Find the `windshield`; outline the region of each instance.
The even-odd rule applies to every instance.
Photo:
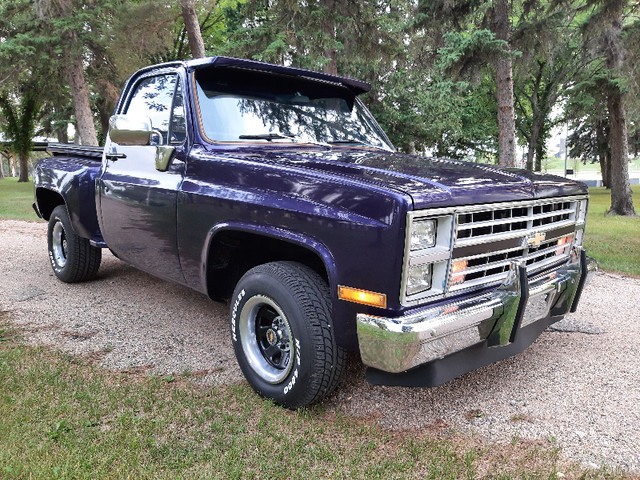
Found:
[[[199,110],[203,132],[209,140],[220,142],[236,142],[240,141],[314,143],[365,146],[394,150],[392,146],[365,106],[346,88],[333,83],[314,81],[309,79],[234,68],[211,68],[197,71],[195,77]]]

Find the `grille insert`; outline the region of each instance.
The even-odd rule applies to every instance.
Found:
[[[529,275],[565,262],[568,258],[575,239],[575,227],[580,199],[551,199],[543,202],[522,202],[505,205],[480,207],[476,210],[457,213],[453,256],[455,262],[466,262],[465,269],[455,271],[455,281],[452,281],[454,274],[449,274],[445,292],[453,293],[473,288],[477,289],[502,283],[506,277],[512,261],[521,260],[526,266]]]

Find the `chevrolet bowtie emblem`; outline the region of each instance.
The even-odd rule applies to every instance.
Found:
[[[544,232],[538,232],[534,234],[534,235],[527,238],[527,244],[528,246],[532,246],[539,247],[541,244],[546,238],[546,233]]]

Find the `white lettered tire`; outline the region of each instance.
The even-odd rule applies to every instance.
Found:
[[[345,361],[345,352],[335,341],[331,316],[330,296],[327,284],[316,272],[301,264],[293,262],[272,262],[252,268],[239,280],[233,295],[231,305],[231,334],[236,357],[246,379],[257,393],[285,407],[294,409],[317,402],[333,390],[340,381]]]

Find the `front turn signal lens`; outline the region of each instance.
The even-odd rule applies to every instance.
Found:
[[[468,263],[467,259],[461,261],[457,261],[452,264],[451,272],[450,277],[450,284],[453,285],[461,283],[465,280],[465,274],[460,273],[467,269]]]
[[[557,256],[561,255],[565,253],[567,244],[570,244],[572,240],[572,235],[569,235],[558,239],[557,244],[558,248],[556,250],[555,255]]]
[[[385,294],[368,291],[345,286],[338,286],[338,295],[339,299],[361,304],[382,308],[386,308],[387,304],[387,298]]]

